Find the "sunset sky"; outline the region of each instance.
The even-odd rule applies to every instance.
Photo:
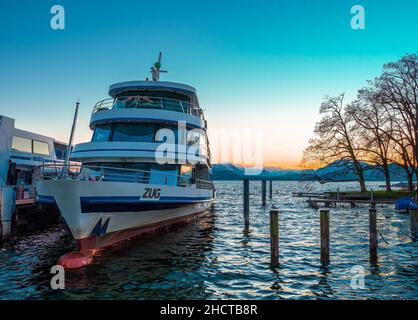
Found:
[[[76,136],[76,142],[88,141],[91,135],[88,124],[93,105],[99,100],[107,98],[108,85],[127,80],[141,80],[149,76],[149,68],[156,59],[159,51],[163,52],[163,68],[170,72],[161,76],[163,80],[185,83],[197,88],[201,105],[205,109],[209,127],[213,129],[250,128],[264,130],[264,163],[287,168],[298,166],[303,151],[319,117],[318,111],[323,96],[346,92],[349,99],[355,97],[356,90],[365,85],[367,80],[379,75],[383,64],[417,51],[418,25],[416,21],[418,2],[411,0],[387,1],[368,0],[224,1],[141,1],[86,1],[65,0],[61,1],[1,1],[0,6],[0,91],[1,95],[0,114],[15,118],[17,127],[54,137],[67,142],[74,110],[74,103],[79,97],[81,105]],[[51,30],[50,25],[50,9],[55,3],[65,7],[65,30]],[[362,4],[366,12],[366,30],[353,30],[350,25],[352,5]]]

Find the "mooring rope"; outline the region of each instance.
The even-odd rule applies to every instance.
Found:
[[[385,240],[387,239],[385,239],[380,231],[378,231],[379,234],[384,242],[389,245],[388,241]]]

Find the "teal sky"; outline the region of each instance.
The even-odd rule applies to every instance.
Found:
[[[80,98],[81,108],[76,140],[83,141],[90,137],[88,122],[92,108],[97,101],[106,98],[108,85],[119,81],[141,79],[149,76],[149,70],[159,51],[163,52],[163,67],[170,71],[161,79],[189,84],[197,88],[210,128],[264,128],[266,136],[264,143],[266,163],[274,163],[283,166],[294,166],[299,162],[301,153],[312,133],[322,98],[326,94],[337,94],[344,91],[350,97],[354,97],[357,89],[379,74],[384,63],[398,59],[406,53],[416,52],[418,28],[417,18],[418,2],[411,0],[371,0],[219,1],[215,0],[207,1],[87,1],[67,0],[57,1],[0,1],[0,114],[15,118],[17,127],[45,134],[66,141],[71,124],[75,101]],[[53,31],[50,27],[50,9],[55,4],[63,5],[66,13],[66,29]],[[350,28],[351,7],[357,4],[363,5],[366,12],[366,30],[354,30]]]

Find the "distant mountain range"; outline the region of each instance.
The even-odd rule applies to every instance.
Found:
[[[245,178],[257,180],[261,179],[291,181],[319,181],[323,182],[340,181],[356,181],[357,177],[353,170],[352,165],[348,162],[337,161],[327,166],[316,170],[291,170],[276,168],[264,168],[261,173],[257,171],[253,174],[251,169],[244,170],[246,168],[229,163],[225,164],[214,164],[212,172],[214,180],[241,180]],[[365,163],[363,163],[364,172],[366,181],[381,181],[385,180],[383,172],[376,167]],[[402,181],[406,180],[406,176],[401,167],[395,164],[390,164],[391,181]]]

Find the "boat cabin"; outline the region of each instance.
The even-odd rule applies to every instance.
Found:
[[[67,145],[63,143],[54,140],[53,138],[15,128],[15,119],[0,115],[0,187],[11,186],[17,187],[22,185],[26,190],[25,197],[31,197],[31,187],[33,180],[34,169],[38,166],[48,162],[55,162],[63,160],[66,153]]]

